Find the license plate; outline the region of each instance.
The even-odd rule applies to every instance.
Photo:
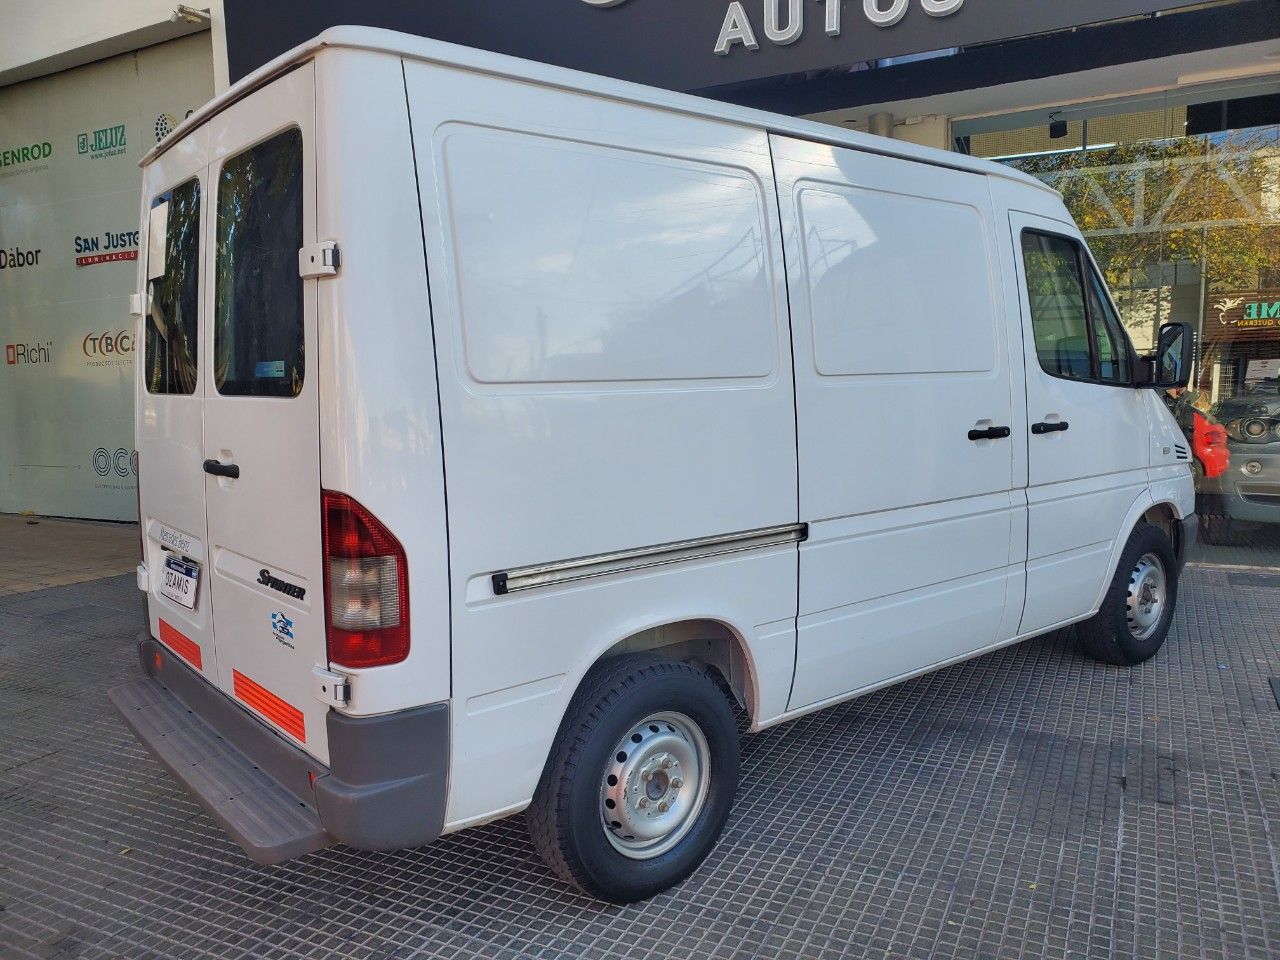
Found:
[[[195,609],[199,580],[199,568],[197,564],[174,556],[166,556],[159,591],[161,595],[188,609]]]

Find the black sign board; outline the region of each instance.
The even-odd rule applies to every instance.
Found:
[[[1011,38],[1194,5],[1203,0],[358,0],[224,0],[230,78],[233,82],[284,51],[337,24],[378,26],[676,90],[689,91],[903,55]]]

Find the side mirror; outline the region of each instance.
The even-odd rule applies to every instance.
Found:
[[[1152,387],[1162,389],[1182,389],[1189,384],[1194,356],[1194,331],[1189,323],[1171,323],[1160,326],[1155,353],[1141,359],[1135,383],[1139,387]]]

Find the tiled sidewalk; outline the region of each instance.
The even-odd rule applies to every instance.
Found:
[[[7,958],[397,958],[759,960],[1204,958],[1274,960],[1280,954],[1280,713],[1267,678],[1280,675],[1280,575],[1199,567],[1189,568],[1169,644],[1155,660],[1129,671],[1080,657],[1067,635],[1031,641],[747,738],[739,803],[719,847],[691,880],[645,904],[615,908],[589,900],[555,880],[537,858],[518,816],[444,839],[429,847],[379,855],[335,847],[272,869],[254,866],[132,738],[107,704],[106,689],[138,674],[134,638],[141,625],[138,593],[130,576],[0,598],[0,956]]]
[[[83,582],[133,572],[139,560],[138,530],[137,525],[53,519],[0,514],[0,596]]]

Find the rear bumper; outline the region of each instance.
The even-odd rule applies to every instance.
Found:
[[[138,645],[145,677],[112,689],[108,695],[139,740],[256,862],[271,865],[337,843],[370,850],[389,850],[422,845],[438,838],[443,826],[447,786],[449,723],[448,704],[442,703],[376,717],[352,718],[330,711],[326,720],[331,764],[328,768],[280,737],[189,668],[148,635]]]

